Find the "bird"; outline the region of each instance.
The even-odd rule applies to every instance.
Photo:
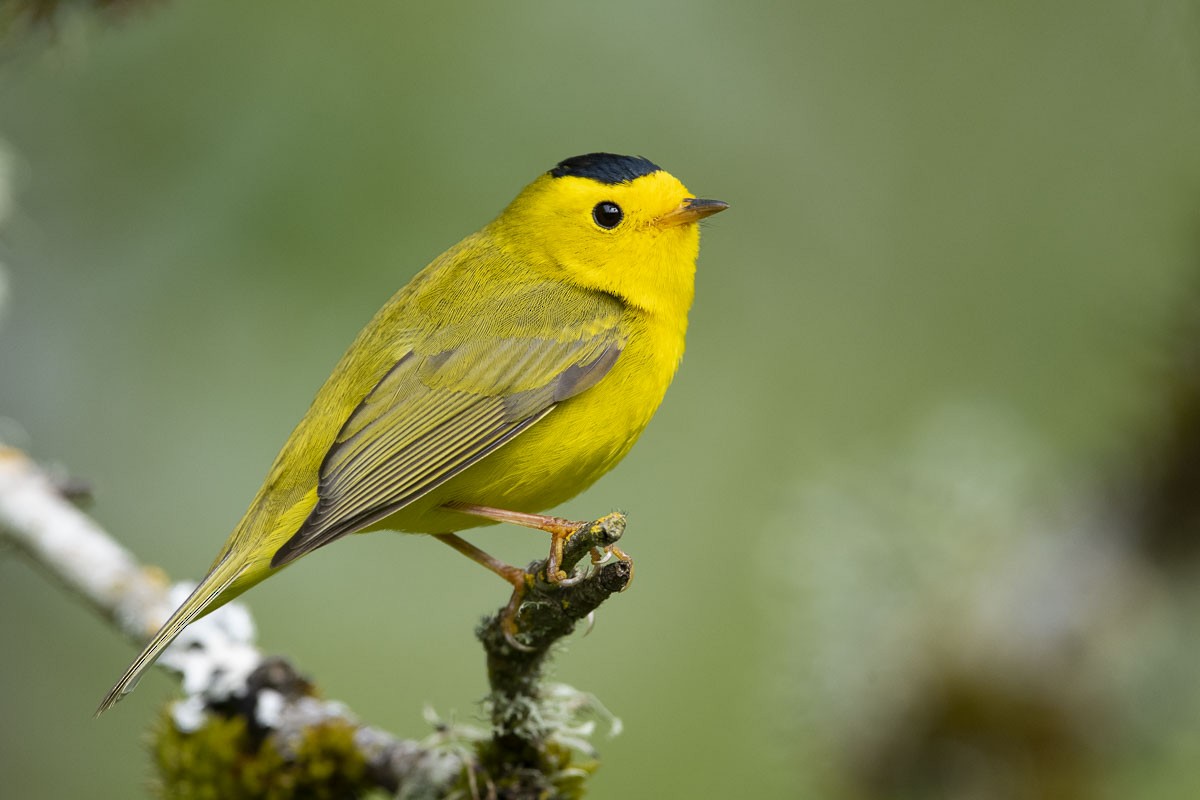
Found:
[[[510,636],[526,572],[494,558],[457,535],[465,529],[506,521],[551,533],[550,581],[567,581],[554,558],[578,523],[541,514],[586,489],[627,454],[659,406],[682,358],[699,248],[699,221],[729,207],[724,201],[696,198],[677,178],[644,157],[595,152],[566,159],[531,181],[495,219],[433,260],[383,306],[355,338],[276,457],[261,487],[199,584],[153,636],[100,703],[98,716],[133,689],[141,675],[186,626],[313,551],[352,533],[385,530],[432,535],[514,584],[505,633]]]

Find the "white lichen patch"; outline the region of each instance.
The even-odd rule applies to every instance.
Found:
[[[285,697],[280,693],[271,689],[264,689],[257,694],[255,709],[255,720],[260,727],[271,729],[276,728],[281,722],[285,704]]]
[[[246,680],[263,659],[254,644],[255,630],[252,618],[243,605],[230,603],[189,625],[163,653],[160,664],[181,674],[183,691],[190,696],[198,696],[209,702],[220,702],[246,693]],[[183,603],[194,587],[191,583],[183,582],[172,586],[169,600],[176,605]]]

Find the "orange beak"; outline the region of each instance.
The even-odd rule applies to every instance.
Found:
[[[729,208],[729,204],[719,200],[688,198],[677,208],[658,218],[655,222],[661,227],[674,227],[696,222],[701,219]]]

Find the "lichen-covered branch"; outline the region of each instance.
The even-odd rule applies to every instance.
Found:
[[[405,740],[361,723],[342,703],[321,698],[312,684],[284,659],[265,657],[254,644],[254,626],[247,610],[232,602],[188,627],[160,660],[160,665],[181,675],[184,698],[170,703],[158,724],[153,748],[165,796],[278,797],[338,798],[380,789],[401,798],[547,798],[580,796],[584,779],[597,766],[587,740],[595,726],[587,717],[608,717],[594,698],[565,686],[541,684],[541,669],[553,643],[567,634],[608,596],[625,588],[633,571],[627,559],[600,565],[573,585],[562,587],[545,583],[545,561],[530,566],[530,586],[517,618],[518,634],[529,650],[514,648],[499,630],[499,612],[477,631],[487,653],[494,727],[491,733],[437,724],[433,733],[421,741]],[[160,570],[144,567],[66,497],[58,484],[20,451],[0,446],[0,541],[8,541],[138,644],[150,636],[191,588],[186,582],[171,586]],[[589,554],[614,546],[624,527],[624,518],[615,515],[582,527],[565,545],[563,566],[569,569]]]
[[[63,586],[78,595],[100,614],[114,623],[123,634],[136,641],[143,641],[170,614],[169,585],[164,575],[156,570],[143,568],[131,554],[67,499],[56,482],[18,450],[0,446],[0,537],[17,546]]]
[[[559,772],[563,754],[555,741],[556,725],[545,713],[546,702],[541,681],[542,669],[554,643],[571,633],[578,622],[587,618],[606,598],[627,588],[633,573],[632,561],[625,557],[602,565],[577,584],[563,587],[545,582],[545,562],[534,563],[528,570],[533,577],[517,619],[523,650],[513,646],[503,632],[500,613],[485,620],[476,633],[486,650],[490,693],[488,702],[491,712],[493,731],[491,745],[483,750],[482,767],[501,791],[500,796],[514,798],[555,796],[562,787],[547,778]],[[613,550],[625,529],[625,517],[615,514],[580,527],[564,545],[562,564],[568,571],[589,554]]]

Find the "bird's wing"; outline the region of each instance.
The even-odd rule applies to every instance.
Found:
[[[614,318],[609,325],[591,326],[585,335],[558,337],[512,337],[466,342],[456,347],[423,355],[415,349],[401,358],[348,417],[320,466],[317,503],[301,527],[273,556],[272,567],[280,567],[342,536],[357,531],[401,509],[513,439],[551,411],[556,404],[593,386],[612,368],[624,344]]]

